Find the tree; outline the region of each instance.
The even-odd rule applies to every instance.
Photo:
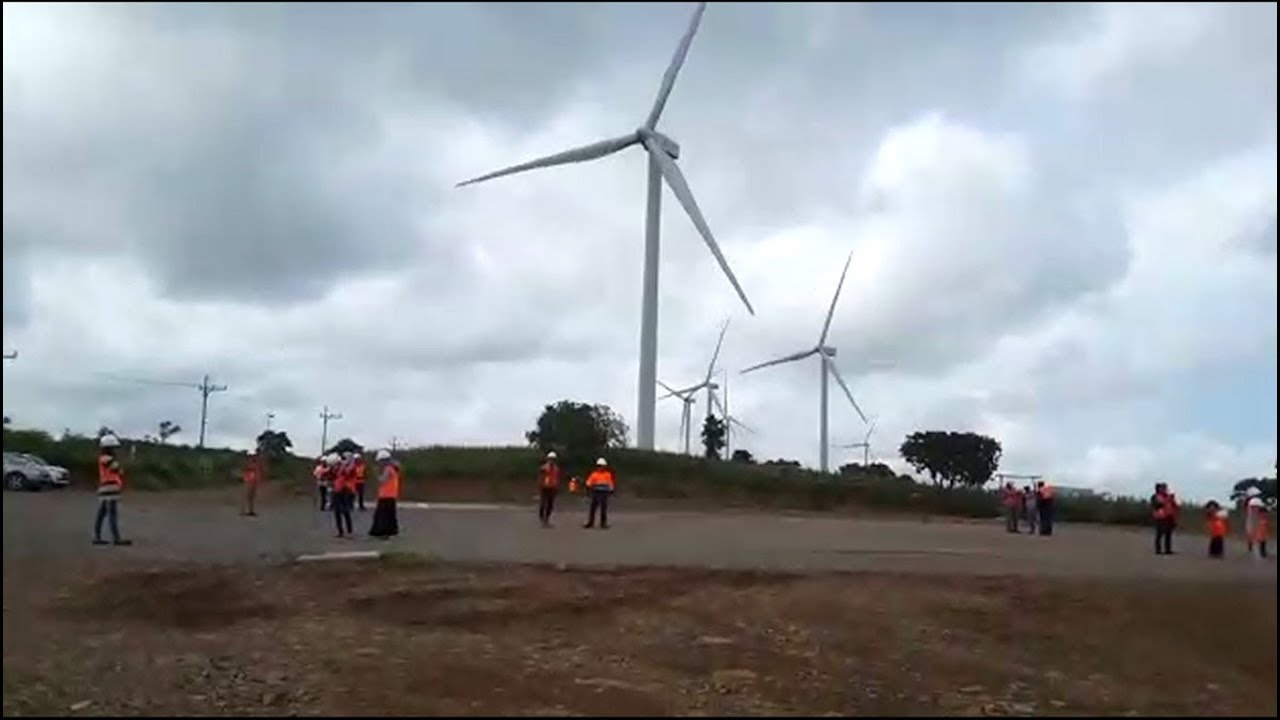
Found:
[[[725,445],[726,425],[724,421],[708,413],[705,420],[701,435],[705,451],[705,456],[709,459],[720,459],[722,451]]]
[[[917,431],[908,436],[900,447],[900,455],[918,472],[927,472],[935,485],[980,487],[990,481],[999,464],[1002,449],[998,441],[992,438],[971,432],[937,431]]]
[[[168,420],[164,420],[159,423],[158,430],[158,436],[161,444],[166,443],[169,438],[181,431],[180,425]]]
[[[733,451],[731,458],[731,462],[737,462],[747,464],[754,464],[755,460],[751,453],[747,450],[743,449],[738,449]]]
[[[265,430],[256,438],[257,446],[262,453],[272,458],[279,458],[285,456],[293,444],[285,431]]]
[[[333,445],[327,452],[340,454],[348,452],[359,453],[363,453],[365,448],[350,438],[342,438]]]
[[[601,454],[606,450],[625,447],[627,440],[628,429],[621,417],[606,405],[590,405],[567,400],[562,400],[554,404],[546,405],[534,429],[525,434],[527,442],[545,452],[553,450],[562,455],[578,459]]]
[[[3,425],[6,427],[11,424],[12,420],[10,416],[4,414],[3,419]]]
[[[1277,478],[1260,478],[1252,477],[1243,479],[1235,483],[1230,496],[1233,501],[1237,501],[1246,496],[1247,491],[1251,488],[1257,488],[1262,499],[1266,501],[1277,497]]]

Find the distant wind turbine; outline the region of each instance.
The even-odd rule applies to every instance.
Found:
[[[682,410],[681,429],[684,439],[684,452],[689,455],[691,446],[691,417],[692,407],[696,402],[696,392],[703,389],[707,390],[707,415],[711,414],[712,405],[716,384],[712,382],[713,375],[728,324],[727,319],[721,329],[714,352],[702,382],[680,389],[674,389],[660,381],[656,382],[669,392],[662,398],[677,397],[685,404]]]
[[[656,395],[659,244],[661,185],[663,179],[687,213],[717,262],[749,312],[754,316],[754,310],[722,253],[676,162],[680,153],[678,144],[655,129],[699,25],[707,3],[698,3],[686,33],[682,38],[664,75],[654,104],[643,125],[633,132],[568,150],[493,172],[459,183],[459,187],[525,171],[598,159],[618,152],[633,145],[642,145],[649,158],[645,234],[637,418],[637,448],[653,450]]]
[[[732,447],[732,430],[736,427],[750,434],[756,434],[755,430],[740,421],[737,417],[732,415],[729,410],[729,390],[728,373],[725,369],[720,389],[723,389],[724,399],[722,404],[719,397],[714,391],[714,387],[710,391],[710,397],[726,422],[725,431],[725,449],[726,457],[731,457]]]
[[[745,374],[762,368],[801,360],[813,355],[818,355],[821,359],[820,382],[820,470],[824,472],[828,470],[829,441],[828,436],[828,373],[835,378],[860,418],[866,423],[867,419],[855,400],[851,391],[839,373],[832,360],[836,354],[836,349],[825,345],[836,305],[852,258],[852,252],[847,259],[825,320],[818,342],[813,348],[752,366],[740,371]]]
[[[846,449],[863,448],[863,468],[868,467],[869,463],[869,439],[875,428],[876,424],[875,420],[872,420],[864,436],[864,440],[859,443],[853,443],[840,446],[842,448]]]

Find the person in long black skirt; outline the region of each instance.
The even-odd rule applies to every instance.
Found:
[[[375,459],[379,466],[379,484],[377,500],[370,530],[370,536],[386,540],[398,534],[397,502],[399,497],[402,472],[400,464],[393,458],[388,450],[382,449],[375,454]]]

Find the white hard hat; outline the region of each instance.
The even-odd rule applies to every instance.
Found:
[[[1249,499],[1247,505],[1250,507],[1262,507],[1264,503],[1260,498],[1255,496]]]
[[[1216,516],[1221,519],[1225,519],[1229,516],[1229,512],[1225,509],[1221,509],[1217,511]]]
[[[1261,490],[1255,486],[1251,486],[1246,490],[1245,495],[1249,497],[1256,497],[1261,495]]]
[[[598,466],[605,466],[607,465],[607,461],[602,457],[601,457],[596,460],[595,464]]]
[[[119,441],[113,434],[106,434],[99,440],[100,447],[105,448],[113,448],[119,446]]]
[[[554,451],[549,451],[546,455],[546,459],[555,459],[558,457],[556,452]]]
[[[331,453],[326,455],[324,459],[327,464],[331,465],[336,464],[339,460],[339,456],[335,453]]]
[[[391,454],[388,450],[384,449],[379,449],[376,453],[375,458],[377,462],[386,461],[391,459]]]

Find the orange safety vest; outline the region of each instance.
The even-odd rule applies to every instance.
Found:
[[[570,478],[568,489],[570,493],[576,493],[578,490],[578,480],[576,476]]]
[[[1214,516],[1210,518],[1209,525],[1209,530],[1211,537],[1218,538],[1225,538],[1228,531],[1228,525],[1226,519]]]
[[[1011,508],[1016,507],[1021,504],[1020,492],[1016,489],[1012,488],[1004,488],[1002,492],[1002,500],[1004,505]]]
[[[398,499],[400,493],[401,469],[398,463],[392,462],[386,466],[386,476],[378,490],[378,499]]]
[[[354,467],[355,485],[361,485],[365,484],[366,469],[365,462],[362,457],[357,457]]]
[[[586,485],[588,489],[593,489],[597,487],[603,487],[609,490],[614,490],[615,486],[614,476],[612,471],[608,469],[598,469],[591,472],[586,481]]]
[[[540,468],[540,485],[544,488],[554,488],[558,487],[560,479],[560,468],[556,463],[546,462]]]
[[[1255,524],[1253,541],[1259,543],[1266,543],[1269,533],[1269,520],[1268,515],[1264,512],[1259,512]]]
[[[333,488],[334,492],[344,492],[352,487],[352,468],[348,465],[344,463],[339,465],[334,473]]]
[[[1177,505],[1174,493],[1157,493],[1155,497],[1157,503],[1153,511],[1154,518],[1158,520],[1163,519],[1172,519],[1176,517],[1177,513]]]
[[[122,491],[124,482],[123,472],[117,460],[111,455],[103,453],[98,458],[98,494],[102,496],[110,496],[117,495]]]
[[[1045,500],[1053,500],[1055,491],[1052,486],[1046,483],[1039,490],[1039,498]]]

